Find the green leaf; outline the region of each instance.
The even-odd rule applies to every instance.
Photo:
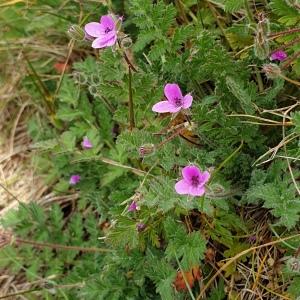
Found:
[[[292,282],[288,288],[288,292],[293,296],[295,297],[299,297],[300,295],[300,277],[294,277]]]
[[[254,110],[252,104],[252,96],[249,90],[245,89],[245,88],[241,82],[236,78],[234,78],[230,76],[229,75],[226,79],[227,86],[230,91],[240,102],[240,104],[245,112],[245,113],[250,114],[254,112]]]
[[[258,199],[265,201],[263,205],[266,208],[271,209],[271,213],[278,218],[277,225],[286,226],[289,230],[293,228],[299,220],[300,216],[300,204],[299,197],[296,196],[296,191],[294,186],[286,180],[284,181],[269,183],[252,187],[247,192],[247,198],[249,202],[254,202]]]
[[[228,12],[232,13],[236,12],[241,9],[244,5],[244,0],[226,0],[225,3],[225,11]]]
[[[193,267],[199,265],[201,260],[204,258],[204,253],[206,249],[206,241],[202,237],[199,231],[195,231],[188,234],[182,226],[170,218],[168,218],[164,223],[165,228],[168,240],[168,245],[166,251],[166,256],[169,260],[174,259],[177,255],[179,259],[181,259],[182,268],[186,271],[189,270]]]
[[[67,77],[64,77],[59,93],[59,100],[63,103],[64,103],[74,106],[72,107],[76,107],[77,105],[80,94],[80,90],[79,87],[77,87],[71,79]]]

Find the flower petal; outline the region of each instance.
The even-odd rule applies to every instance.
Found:
[[[200,172],[201,173],[200,178],[200,185],[203,186],[209,181],[210,177],[210,173],[207,171],[202,172],[204,173]]]
[[[190,188],[190,186],[187,181],[183,179],[184,180],[181,180],[175,184],[175,189],[177,193],[182,195],[185,194],[189,194]]]
[[[183,99],[183,103],[182,107],[185,109],[189,108],[191,106],[193,99],[193,98],[190,94],[186,94],[188,95],[185,95]]]
[[[113,18],[109,15],[105,15],[101,17],[100,21],[101,25],[105,28],[109,28],[110,30],[114,30],[115,28],[115,22]]]
[[[93,41],[92,46],[92,47],[96,49],[98,48],[102,48],[114,45],[116,43],[117,37],[115,33],[116,32],[111,32],[105,35],[106,36],[99,37]]]
[[[287,57],[287,53],[285,51],[281,50],[276,50],[278,51],[273,52],[270,57],[271,62],[273,60],[275,60],[282,61],[286,59]]]
[[[182,169],[182,175],[184,179],[188,182],[191,182],[192,177],[199,177],[200,179],[201,173],[201,172],[198,167],[191,165],[192,166],[187,166]]]
[[[104,35],[105,35],[105,29],[102,24],[96,22],[92,22],[85,25],[85,31],[89,36],[96,37],[100,37]]]
[[[181,99],[182,98],[182,94],[180,88],[177,84],[166,84],[164,88],[164,93],[167,99],[171,102],[172,102],[177,98]]]
[[[159,102],[154,105],[153,104],[152,111],[156,112],[161,113],[173,112],[174,108],[174,106],[168,101],[161,101]]]
[[[205,187],[204,186],[200,187],[202,186],[196,188],[192,187],[191,187],[189,191],[189,195],[194,196],[200,196],[204,195],[205,191]]]

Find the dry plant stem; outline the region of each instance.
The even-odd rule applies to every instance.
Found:
[[[33,292],[43,291],[46,288],[44,287],[41,287],[37,288],[20,291],[15,293],[8,294],[4,296],[0,296],[0,299],[4,299],[9,298],[16,296],[27,294]],[[67,288],[80,288],[84,287],[84,284],[82,283],[76,283],[78,284],[60,285],[55,285],[52,287],[58,289]]]
[[[300,51],[299,51],[294,54],[283,64],[282,69],[285,69],[289,67],[293,61],[295,61],[299,56],[300,58]]]
[[[300,82],[293,80],[289,78],[282,74],[278,76],[280,76],[280,77],[289,82],[295,85],[300,86]]]
[[[254,275],[253,273],[254,281],[253,285],[251,289],[254,290],[257,288],[257,284],[259,283],[259,278],[260,280],[262,270],[265,262],[268,256],[268,254],[267,252],[264,256],[263,260],[260,262],[256,277],[255,278],[255,273]]]
[[[276,32],[268,35],[268,37],[278,37],[283,35],[287,35],[293,33],[300,32],[300,28],[295,28],[291,29],[279,32]]]
[[[138,72],[134,65],[133,64],[130,60],[128,56],[127,55],[126,50],[122,48],[119,38],[117,41],[119,47],[126,62],[129,68],[130,67],[134,72]]]
[[[67,66],[71,55],[75,44],[75,40],[71,40],[69,44],[69,48],[66,60],[63,66],[63,69],[58,83],[57,86],[53,99],[55,100],[61,87],[64,76],[66,69]]]
[[[300,190],[296,181],[291,167],[290,160],[288,159],[286,159],[288,166],[291,177],[295,187],[297,191],[299,196],[300,196]],[[286,115],[295,107],[298,106],[298,103],[297,103],[292,106],[284,113],[283,122],[285,122]],[[282,126],[282,133],[284,139],[285,137],[285,128],[286,127]],[[286,142],[283,147],[285,154],[286,157],[287,155],[287,153]]]
[[[246,117],[256,119],[262,121],[266,121],[266,122],[275,124],[280,125],[292,125],[292,123],[290,122],[286,122],[284,123],[276,121],[269,119],[259,117],[251,115],[239,114],[230,114],[232,115],[228,115],[226,116],[233,117]]]
[[[232,49],[232,47],[229,39],[228,38],[224,28],[222,24],[219,19],[219,16],[218,16],[214,7],[208,0],[206,1],[208,6],[216,21],[221,31],[224,36],[227,43],[230,49]]]
[[[18,202],[20,202],[18,198],[11,192],[1,183],[0,182],[0,187],[2,187],[7,193],[13,197],[13,199],[14,199]]]
[[[159,149],[160,148],[167,143],[177,136],[181,134],[180,133],[185,129],[181,127],[168,137],[162,141],[162,142],[157,145],[156,144],[156,149]]]
[[[28,244],[33,246],[37,248],[49,248],[59,250],[71,250],[85,252],[85,253],[89,252],[96,253],[111,252],[113,251],[109,249],[92,247],[89,248],[77,246],[69,246],[58,244],[46,243],[38,242],[30,240],[23,239],[19,238],[15,238],[14,241],[18,244]]]
[[[209,280],[205,286],[202,289],[196,300],[204,299],[203,296],[208,288],[221,273],[223,271],[227,268],[238,259],[243,256],[251,252],[252,251],[266,247],[275,245],[284,241],[299,237],[300,235],[300,234],[296,234],[291,236],[280,239],[257,246],[252,247],[241,252],[236,255],[228,260]]]
[[[273,148],[269,150],[258,158],[253,164],[254,167],[254,165],[258,166],[266,163],[274,159],[278,151],[283,145],[288,143],[298,137],[300,136],[295,134],[296,133],[291,133],[291,134],[287,136],[283,139],[282,140],[278,145]],[[272,153],[273,151],[273,153],[271,156],[271,158],[258,164],[256,163],[259,161],[267,155],[271,153]]]
[[[139,176],[143,176],[148,174],[147,173],[148,172],[138,169],[128,166],[127,166],[106,158],[100,158],[101,161],[107,164],[122,168],[127,169],[131,171],[135,174]],[[149,174],[148,175],[151,176],[153,175]]]
[[[294,45],[298,43],[299,41],[300,43],[300,37],[299,37],[295,39],[288,43],[287,43],[280,47],[276,49],[276,51],[281,50],[283,50],[289,48],[289,47]]]

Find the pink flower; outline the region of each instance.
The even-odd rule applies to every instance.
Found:
[[[183,179],[176,183],[175,185],[175,189],[178,194],[182,194],[194,196],[202,196],[205,192],[205,184],[209,181],[210,175],[208,171],[201,172],[198,167],[191,165],[192,166],[187,166],[182,169],[182,173]]]
[[[276,60],[282,61],[286,59],[287,57],[287,55],[285,51],[281,50],[276,50],[278,51],[273,52],[270,57],[270,59],[271,61]]]
[[[152,107],[152,111],[160,113],[167,113],[165,112],[175,113],[181,110],[182,109],[186,109],[190,107],[192,103],[193,99],[193,97],[189,94],[183,96],[179,86],[176,84],[166,84],[164,88],[164,93],[167,99],[166,101],[162,101],[157,103]]]
[[[88,138],[89,137],[84,137],[82,142],[81,144],[84,149],[91,149],[93,146],[91,142]]]
[[[69,184],[71,185],[75,185],[79,182],[81,178],[80,175],[76,174],[77,175],[73,175],[70,177]]]
[[[135,201],[132,201],[128,208],[128,211],[131,212],[139,210],[139,207]]]
[[[116,24],[113,18],[109,15],[101,16],[100,23],[94,22],[89,23],[85,25],[85,32],[90,36],[96,38],[93,42],[92,45],[93,48],[102,48],[110,46],[112,46],[116,43],[117,39],[117,35]]]

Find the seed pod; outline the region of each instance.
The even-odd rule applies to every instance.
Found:
[[[281,73],[281,70],[279,66],[275,64],[265,64],[263,67],[263,71],[266,75],[268,78],[273,79],[280,77]]]
[[[155,145],[153,144],[145,144],[141,146],[138,150],[140,156],[143,157],[153,154],[155,150]]]

